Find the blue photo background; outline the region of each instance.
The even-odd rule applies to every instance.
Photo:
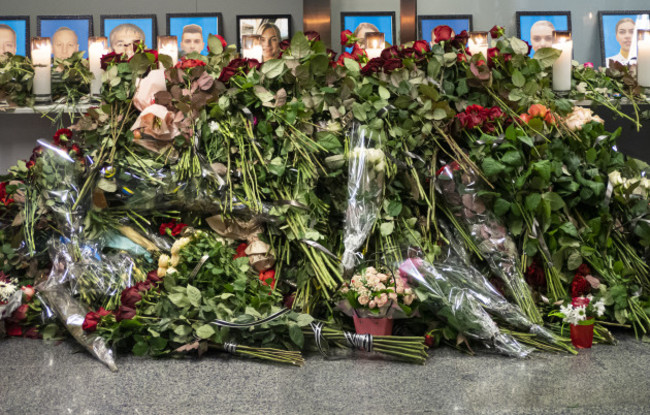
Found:
[[[620,14],[616,15],[603,15],[602,17],[604,49],[604,58],[606,63],[608,58],[613,57],[619,53],[621,48],[619,43],[616,39],[616,25],[622,18],[630,18],[636,22],[641,15],[629,14]]]
[[[85,51],[84,57],[88,58],[88,39],[91,35],[89,32],[89,21],[85,19],[60,19],[52,20],[48,19],[40,21],[40,37],[48,37],[52,40],[53,35],[60,27],[66,27],[74,31],[77,36],[79,45],[79,51]]]
[[[219,25],[218,16],[207,16],[205,17],[169,17],[169,35],[173,36],[177,36],[179,52],[181,51],[181,44],[183,29],[186,25],[193,24],[199,25],[203,30],[202,34],[204,42],[204,47],[200,54],[207,55],[208,38],[209,34],[224,36],[218,32]]]
[[[107,37],[110,47],[113,48],[110,44],[110,34],[113,29],[121,24],[128,23],[134,24],[143,30],[145,34],[145,44],[146,48],[152,48],[155,43],[155,35],[153,28],[153,22],[151,18],[106,18],[104,21],[104,31],[103,36]]]
[[[369,23],[377,27],[379,32],[383,32],[385,35],[385,41],[390,44],[393,45],[395,41],[394,37],[392,15],[379,16],[375,15],[353,16],[349,16],[344,16],[343,26],[342,31],[347,30],[354,32],[358,25],[362,23]],[[353,49],[350,47],[345,50],[350,53]]]
[[[16,55],[26,56],[27,29],[27,25],[26,21],[21,19],[22,20],[0,20],[0,24],[4,24],[12,28],[16,34]]]
[[[548,21],[554,25],[556,31],[564,31],[569,30],[568,16],[564,15],[523,15],[519,17],[520,21],[521,39],[531,44],[531,39],[530,32],[531,28],[536,22],[544,20]],[[535,52],[531,50],[530,56],[532,57]]]
[[[470,24],[469,19],[465,18],[441,18],[439,19],[421,19],[420,22],[421,27],[422,39],[427,41],[430,43],[432,40],[432,30],[441,25],[446,25],[452,28],[455,34],[458,34],[464,30],[470,32]]]

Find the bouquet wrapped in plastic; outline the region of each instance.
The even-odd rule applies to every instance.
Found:
[[[539,324],[542,320],[531,293],[522,273],[518,258],[518,252],[514,242],[507,232],[506,228],[492,211],[488,210],[480,195],[481,187],[478,176],[472,170],[462,170],[456,161],[442,167],[437,174],[437,188],[450,210],[453,217],[467,233],[482,255],[487,261],[493,274],[497,276],[505,283],[509,295],[532,322]]]
[[[420,301],[420,310],[430,310],[468,338],[478,341],[489,348],[493,348],[500,353],[515,357],[525,357],[531,353],[532,349],[521,344],[511,336],[501,332],[496,324],[470,290],[457,283],[458,279],[462,279],[465,269],[461,268],[443,267],[435,266],[426,262],[419,258],[409,258],[401,263],[399,267],[400,276],[409,280],[410,284],[416,287],[415,291]]]
[[[371,231],[378,217],[381,206],[384,188],[385,170],[385,156],[377,139],[373,138],[371,132],[368,128],[355,125],[352,129],[350,137],[350,148],[348,190],[348,205],[345,224],[343,241],[345,249],[342,259],[342,263],[346,272],[355,267],[355,255],[360,246],[364,243]]]

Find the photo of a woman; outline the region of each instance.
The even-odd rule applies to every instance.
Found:
[[[282,38],[280,30],[278,26],[272,23],[265,23],[258,28],[257,32],[261,37],[261,41],[263,52],[263,61],[265,62],[269,60],[278,58],[280,51],[280,43]]]
[[[262,16],[237,16],[238,24],[238,46],[241,50],[242,40],[243,35],[259,35],[262,48],[262,59],[264,62],[272,59],[277,59],[280,55],[281,50],[280,45],[282,41],[290,39],[291,35],[291,15],[266,15]]]
[[[607,65],[609,66],[609,61],[613,60],[621,63],[627,65],[632,57],[631,54],[631,48],[633,37],[635,30],[635,21],[630,18],[623,18],[618,21],[615,28],[616,40],[619,43],[620,47],[618,54],[606,58]]]

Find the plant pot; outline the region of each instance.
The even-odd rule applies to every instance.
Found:
[[[365,334],[386,336],[392,334],[393,324],[393,319],[385,317],[377,318],[373,317],[363,318],[365,317],[359,317],[355,314],[353,316],[356,332],[358,334]]]
[[[580,322],[576,325],[572,324],[570,326],[570,335],[572,343],[575,347],[583,349],[592,347],[593,340],[594,320],[593,319]]]

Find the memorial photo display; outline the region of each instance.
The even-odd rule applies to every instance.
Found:
[[[155,15],[101,15],[101,31],[102,35],[108,38],[110,50],[114,52],[132,54],[132,44],[137,41],[143,42],[146,48],[155,48],[156,44],[157,28]]]
[[[538,12],[517,12],[517,37],[529,43],[532,47],[530,54],[531,58],[537,50],[543,48],[552,46],[553,40],[552,31],[571,31],[571,13],[568,11],[540,11]]]
[[[30,19],[29,16],[0,16],[0,55],[8,52],[14,55],[28,56],[29,46]]]
[[[469,32],[473,29],[472,15],[426,15],[424,16],[418,16],[418,39],[425,40],[432,44],[435,41],[433,32],[436,27],[443,25],[449,26],[453,31],[453,36],[465,30]]]
[[[366,33],[379,32],[384,33],[386,42],[390,45],[395,45],[396,41],[395,16],[395,12],[341,12],[341,31],[350,30],[355,37],[359,38],[359,46],[365,49],[365,37]],[[351,52],[351,47],[345,50]]]
[[[278,57],[280,53],[280,43],[284,40],[290,39],[292,35],[291,26],[291,15],[247,15],[245,16],[237,16],[237,44],[240,51],[242,46],[242,37],[246,35],[257,35],[261,36],[260,40],[262,47],[264,61]]]
[[[640,29],[650,29],[650,10],[643,11],[599,11],[599,17],[600,39],[601,49],[602,65],[609,67],[610,59],[623,64],[635,64],[637,60],[637,31]]]
[[[178,40],[178,48],[180,56],[193,52],[197,52],[203,55],[207,55],[208,37],[210,34],[223,36],[223,18],[221,13],[194,13],[190,14],[167,14],[167,35],[176,36]]]
[[[37,35],[40,37],[49,37],[51,40],[53,57],[56,59],[65,59],[69,58],[76,52],[81,51],[85,52],[83,57],[88,58],[88,38],[93,35],[93,19],[91,15],[84,16],[37,16]]]

